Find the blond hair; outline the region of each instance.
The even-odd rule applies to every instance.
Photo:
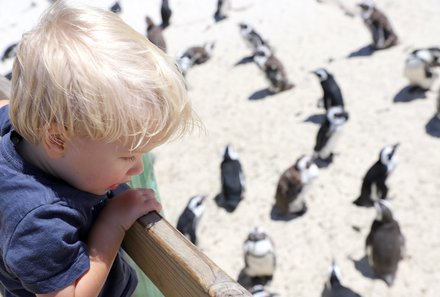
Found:
[[[180,136],[197,122],[187,95],[184,80],[173,59],[168,56],[124,22],[115,14],[98,8],[72,5],[63,1],[58,1],[46,10],[36,27],[24,35],[18,46],[17,55],[13,68],[12,93],[10,104],[10,116],[13,127],[29,142],[40,143],[50,125],[55,124],[61,128],[61,136],[66,139],[77,135],[108,142],[124,140],[129,142],[132,149],[140,147],[153,137],[158,146],[173,136]]]

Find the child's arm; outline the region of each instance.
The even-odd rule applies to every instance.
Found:
[[[156,200],[154,193],[151,189],[130,189],[108,201],[106,205],[95,222],[89,234],[88,244],[90,263],[90,269],[82,276],[69,286],[56,292],[45,294],[36,294],[40,297],[62,297],[79,296],[83,297],[98,296],[106,280],[123,239],[125,233],[140,216],[152,211],[160,212],[161,206]]]

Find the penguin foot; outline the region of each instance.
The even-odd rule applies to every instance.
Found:
[[[361,207],[372,207],[374,205],[374,201],[371,198],[367,197],[360,196],[360,197],[356,199],[353,203],[354,204]]]

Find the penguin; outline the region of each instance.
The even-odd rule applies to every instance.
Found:
[[[333,261],[331,266],[329,270],[329,277],[326,282],[324,291],[321,297],[360,297],[362,296],[349,288],[342,285],[341,280],[341,273],[339,267]]]
[[[164,29],[169,26],[170,22],[171,14],[172,16],[172,11],[169,6],[168,0],[162,0],[161,8],[160,13],[161,11],[161,17],[162,21],[161,28]]]
[[[339,139],[341,135],[343,126],[347,121],[349,117],[348,113],[344,110],[342,106],[333,106],[328,109],[325,120],[321,125],[318,131],[316,138],[316,142],[314,147],[314,151],[313,158],[318,167],[323,166],[330,164],[333,160],[333,153],[335,146]]]
[[[436,47],[429,48],[417,49],[411,52],[405,61],[404,75],[409,81],[411,86],[420,88],[424,90],[429,90],[437,77],[437,74],[432,71],[432,67],[440,66],[440,48]]]
[[[397,164],[398,158],[397,160],[396,150],[400,143],[396,144],[386,146],[380,151],[379,158],[369,169],[363,179],[360,195],[353,203],[359,206],[363,206],[368,207],[373,206],[374,201],[380,199],[387,199],[388,189],[386,183],[386,179],[394,170]]]
[[[111,11],[117,14],[121,13],[122,9],[120,5],[120,3],[121,2],[117,1],[110,7],[110,11]]]
[[[250,291],[253,297],[279,297],[280,295],[276,293],[272,293],[267,291],[263,285],[259,284],[255,285],[250,289]]]
[[[365,24],[370,31],[372,35],[373,43],[371,44],[374,50],[386,49],[397,44],[398,42],[398,37],[394,31],[388,19],[384,13],[377,8],[372,0],[365,0],[358,4],[361,9],[361,16]]]
[[[297,215],[302,215],[308,210],[304,198],[304,194],[306,187],[319,173],[319,169],[310,156],[303,155],[298,158],[294,165],[288,168],[280,177],[277,187],[275,197],[275,203],[274,208],[284,216]]]
[[[378,200],[374,204],[377,212],[377,216],[373,222],[365,243],[367,257],[370,265],[377,276],[385,281],[388,286],[392,286],[398,267],[398,262],[404,258],[405,250],[405,239],[401,231],[399,224],[394,218],[391,210],[385,201]]]
[[[16,56],[16,54],[18,43],[14,43],[10,45],[5,49],[5,50],[2,56],[1,61],[3,62],[8,59],[12,58]]]
[[[176,228],[196,246],[198,242],[196,233],[198,225],[203,214],[205,210],[204,201],[207,196],[201,195],[198,195],[191,197],[187,205],[178,220]]]
[[[344,103],[342,93],[339,86],[331,73],[325,69],[321,68],[312,72],[319,78],[323,93],[323,98],[318,102],[318,106],[322,106],[322,102],[327,112],[329,108],[333,106],[339,106],[344,107]]]
[[[242,168],[241,164],[235,151],[231,145],[227,145],[224,151],[223,159],[220,165],[221,177],[221,191],[219,204],[225,208],[229,212],[233,212],[236,208],[242,199],[245,191],[245,177]]]
[[[241,36],[242,36],[245,41],[247,46],[254,52],[261,46],[266,46],[270,51],[270,48],[267,42],[263,39],[261,35],[254,30],[251,26],[245,23],[239,23],[239,28]]]
[[[260,227],[255,227],[249,234],[243,245],[245,266],[244,273],[251,278],[253,284],[257,283],[260,284],[266,284],[267,282],[272,280],[276,265],[276,259],[274,243],[268,234]]]
[[[227,16],[226,12],[230,7],[230,1],[228,0],[217,0],[217,7],[214,16],[215,21],[218,22],[226,18],[227,18]]]
[[[189,48],[185,51],[177,54],[176,57],[177,62],[182,73],[185,76],[188,70],[194,65],[200,64],[204,63],[210,59],[216,42],[209,42],[201,46],[194,46]]]
[[[145,19],[147,26],[147,38],[154,44],[165,52],[166,52],[167,48],[165,40],[162,31],[162,29],[154,23],[152,19],[148,16]]]
[[[264,71],[266,78],[270,83],[269,90],[272,93],[277,93],[288,90],[292,89],[294,86],[294,84],[290,82],[288,78],[283,65],[280,60],[273,55],[270,50],[267,46],[263,45],[258,48],[253,57],[254,61],[261,70]]]

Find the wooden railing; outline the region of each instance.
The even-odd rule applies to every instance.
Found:
[[[248,291],[236,282],[224,272],[168,222],[155,211],[139,219],[127,233],[123,244],[123,248],[166,297],[195,297],[208,296],[217,297],[252,296]]]

